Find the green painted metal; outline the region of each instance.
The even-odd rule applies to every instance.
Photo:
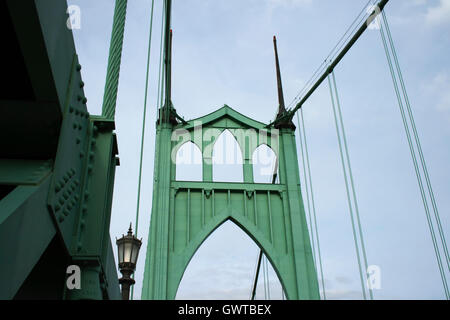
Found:
[[[320,299],[319,291],[299,182],[299,173],[294,132],[296,127],[289,121],[275,128],[267,129],[267,125],[249,118],[226,106],[206,116],[186,122],[177,115],[171,100],[171,53],[172,33],[170,29],[171,0],[164,0],[165,25],[164,30],[164,63],[165,103],[159,110],[159,118],[157,122],[152,210],[145,266],[142,299],[174,299],[181,279],[190,260],[207,237],[222,224],[229,220],[237,224],[255,241],[271,262],[289,299]],[[236,139],[242,152],[244,183],[221,183],[213,182],[212,158],[215,141],[224,130],[229,130]],[[202,152],[203,182],[176,181],[176,154],[180,147],[187,142],[193,142]],[[278,159],[280,175],[280,184],[254,184],[252,158],[255,150],[262,144],[271,147]]]
[[[21,159],[17,160],[7,159],[0,159],[0,184],[7,185],[38,185],[51,173],[53,164],[51,160],[25,160]]]
[[[45,181],[37,186],[17,185],[13,191],[0,201],[0,285],[0,300],[13,299],[15,295],[34,267],[38,262],[41,256],[56,233],[56,229],[52,219],[48,211],[45,200],[49,190],[50,178],[47,178]]]
[[[127,4],[128,0],[116,0],[115,4],[115,8],[111,38],[107,73],[102,110],[102,115],[109,119],[114,119],[116,106],[118,88],[123,42],[126,17]]]
[[[75,49],[72,33],[66,26],[67,16],[67,3],[59,0],[37,0],[20,3],[10,0],[0,3],[0,18],[5,25],[4,31],[10,45],[4,49],[18,70],[8,91],[0,90],[0,135],[9,137],[0,152],[0,262],[0,300],[27,297],[61,299],[121,299],[115,262],[109,232],[112,199],[115,169],[119,163],[114,121],[102,116],[92,116],[88,113],[81,75],[81,69]],[[70,264],[78,264],[81,269],[82,288],[78,290],[65,290],[64,269]],[[68,265],[47,265],[46,270],[63,276],[48,277],[47,282],[43,282],[34,276],[42,272],[42,263],[54,260],[49,255],[61,257],[58,261]],[[46,290],[47,286],[60,290],[52,293]]]
[[[186,267],[198,248],[210,234],[226,221],[231,220],[244,230],[261,248],[272,264],[289,299],[319,299],[320,297],[299,182],[299,174],[294,129],[288,128],[266,130],[264,124],[253,120],[237,112],[226,105],[215,112],[198,119],[193,120],[184,125],[180,124],[175,126],[169,123],[158,124],[152,211],[142,294],[142,299],[174,299],[180,282]],[[215,140],[226,128],[234,135],[243,152],[244,166],[244,183],[218,183],[212,181],[212,166],[210,161]],[[203,153],[203,182],[175,181],[176,165],[171,159],[182,145],[189,141],[195,143]],[[257,147],[263,144],[270,146],[279,158],[280,172],[280,184],[254,184],[253,179],[252,156]]]
[[[80,85],[82,82],[80,72],[81,68],[75,55],[71,64],[70,75],[65,102],[65,106],[63,109],[63,117],[53,172],[51,186],[48,197],[48,204],[52,214],[61,231],[61,235],[68,249],[71,247],[73,239],[72,233],[77,213],[80,209],[80,205],[84,160],[81,156],[87,147],[89,134],[88,130],[89,122],[89,113],[87,112],[86,101],[83,90]]]
[[[314,193],[312,181],[311,169],[308,148],[305,123],[303,115],[303,111],[302,108],[298,114],[297,112],[297,121],[299,128],[299,139],[302,157],[303,170],[304,174],[304,180],[306,189],[308,208],[308,213],[310,221],[310,227],[312,239],[312,243],[313,253],[315,250],[315,241],[317,244],[317,260],[315,254],[313,255],[316,266],[320,268],[321,283],[323,299],[326,300],[326,294],[325,281],[323,271],[322,257],[320,247],[320,242],[317,221]],[[301,115],[302,125],[300,125],[300,118],[299,114]],[[311,210],[312,212],[313,219],[311,219]],[[309,198],[311,201],[311,205],[310,207]],[[303,134],[300,132],[303,131]]]

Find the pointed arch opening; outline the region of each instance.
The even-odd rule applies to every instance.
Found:
[[[258,255],[260,250],[257,244],[232,220],[228,220],[213,231],[198,249],[187,266],[180,283],[176,295],[176,300],[250,300],[255,275]],[[255,299],[281,299],[285,297],[280,281],[268,258],[264,258],[268,266],[263,267],[263,262],[261,266]]]
[[[217,139],[213,148],[212,160],[213,172],[213,182],[243,182],[243,158],[241,149],[236,139],[229,130],[224,130],[221,135]]]
[[[202,174],[202,154],[199,148],[193,142],[189,141],[182,145],[177,152],[176,157],[176,175],[175,179],[178,181],[192,181],[197,182],[203,180]]]
[[[264,144],[256,148],[252,156],[253,174],[255,184],[256,183],[272,183],[274,173],[278,174],[276,177],[275,183],[279,184],[279,174],[277,157],[274,151],[268,145]]]

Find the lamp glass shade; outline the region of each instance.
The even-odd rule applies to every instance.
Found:
[[[134,247],[132,251],[131,262],[132,263],[135,265],[137,261],[138,253],[139,253],[140,245],[138,243],[134,242]]]
[[[119,263],[123,263],[124,259],[124,242],[122,242],[118,244],[118,257]]]
[[[132,234],[131,225],[127,235],[121,238],[116,240],[116,243],[118,247],[118,252],[119,268],[128,268],[135,269],[139,252],[142,242],[138,239]]]
[[[124,244],[124,257],[123,262],[128,263],[132,262],[131,260],[132,252],[133,244],[132,246],[132,241],[126,241]]]

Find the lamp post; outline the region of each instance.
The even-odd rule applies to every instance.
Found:
[[[122,236],[122,238],[116,240],[116,242],[118,249],[119,269],[122,274],[122,278],[119,279],[119,282],[122,288],[122,300],[129,300],[130,286],[136,282],[130,277],[134,272],[136,268],[136,264],[140,248],[142,244],[142,241],[138,239],[133,235],[132,230],[131,223],[128,232],[126,236]]]

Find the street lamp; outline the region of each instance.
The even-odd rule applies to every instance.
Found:
[[[138,239],[133,235],[132,231],[131,224],[130,225],[127,235],[115,240],[118,247],[119,270],[122,274],[122,278],[119,279],[119,282],[122,287],[122,300],[129,300],[130,286],[136,282],[130,277],[134,272],[136,268],[136,264],[140,248],[142,244],[142,241]]]

